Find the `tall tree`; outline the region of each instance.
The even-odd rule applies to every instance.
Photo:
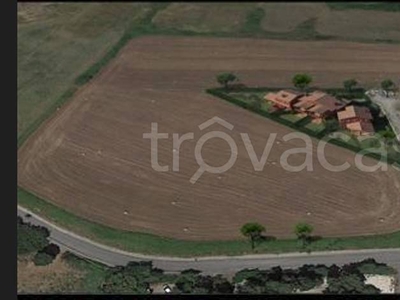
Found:
[[[302,241],[303,245],[303,248],[306,244],[306,243],[310,241],[311,235],[314,229],[312,225],[309,224],[304,222],[299,222],[301,223],[296,224],[295,229],[294,231],[298,238],[299,239]]]
[[[242,234],[250,239],[252,251],[254,249],[255,245],[255,241],[260,238],[262,233],[265,232],[265,227],[258,223],[254,222],[252,223],[248,223],[244,224],[241,228],[241,232]]]
[[[234,286],[225,278],[220,275],[212,276],[208,275],[204,276],[196,272],[192,272],[189,270],[181,273],[175,282],[174,293],[185,294],[233,294]]]
[[[218,83],[222,85],[226,88],[228,88],[229,83],[238,80],[238,79],[235,74],[229,73],[222,73],[217,75],[217,79]]]
[[[352,92],[355,86],[357,86],[358,83],[357,80],[353,79],[348,79],[343,82],[343,85],[346,91],[348,92]]]
[[[163,271],[153,267],[152,262],[148,261],[134,262],[130,261],[126,266],[118,266],[107,269],[107,270],[100,288],[104,293],[121,294],[149,294],[149,284],[155,282],[161,282],[163,275]]]
[[[381,87],[386,93],[387,95],[388,93],[388,92],[393,90],[395,87],[395,85],[393,81],[389,79],[386,79],[381,82]]]
[[[312,81],[312,77],[310,75],[306,74],[297,74],[293,77],[292,81],[293,85],[297,88],[303,91],[306,90],[309,85]]]
[[[18,216],[17,219],[17,254],[25,254],[34,253],[42,249],[47,246],[49,242],[47,238],[49,237],[49,232],[47,228],[33,225],[29,223],[25,223],[22,218]]]

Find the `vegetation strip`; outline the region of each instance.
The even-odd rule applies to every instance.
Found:
[[[19,187],[18,190],[18,202],[23,206],[42,216],[52,222],[76,233],[100,243],[127,251],[152,255],[160,255],[182,257],[207,256],[214,255],[238,255],[256,253],[285,253],[301,251],[313,251],[359,249],[388,248],[396,248],[400,247],[400,231],[394,233],[388,234],[366,236],[335,238],[327,238],[317,239],[304,247],[301,240],[291,239],[278,239],[268,238],[257,241],[253,252],[251,250],[249,242],[245,240],[217,241],[188,241],[165,238],[150,234],[132,232],[114,229],[107,226],[86,220],[77,216],[41,199]]]

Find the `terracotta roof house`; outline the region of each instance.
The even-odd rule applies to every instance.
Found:
[[[296,110],[300,111],[305,112],[310,108],[315,105],[316,101],[327,95],[327,94],[324,93],[320,91],[315,91],[307,95],[305,95],[295,104],[293,106]]]
[[[359,135],[371,135],[375,133],[372,123],[373,118],[370,111],[367,107],[355,106],[351,105],[346,107],[345,110],[337,112],[337,115],[339,122],[342,128],[350,130],[353,133]]]
[[[322,119],[329,116],[334,114],[338,111],[344,108],[346,104],[327,94],[323,92],[319,91],[314,91],[308,95],[301,97],[298,102],[293,105],[293,108],[298,111],[308,113],[312,117],[316,119]]]
[[[335,114],[338,111],[342,109],[346,106],[346,103],[344,103],[329,95],[326,95],[317,99],[314,105],[309,108],[308,107],[308,112],[311,117],[316,118],[322,119]]]
[[[276,107],[286,109],[291,109],[293,108],[293,104],[297,102],[297,101],[303,94],[296,91],[288,90],[282,90],[276,93],[269,93],[265,96],[264,100],[271,101]]]
[[[340,101],[334,97],[327,94],[321,91],[315,91],[307,95],[296,91],[288,90],[282,90],[276,93],[269,93],[265,96],[265,100],[273,102],[274,106],[281,109],[287,109],[306,113],[313,118],[317,120],[321,120],[329,116],[337,114],[335,113],[342,109],[346,106],[346,103]]]

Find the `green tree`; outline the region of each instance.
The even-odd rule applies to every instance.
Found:
[[[56,258],[59,253],[60,253],[60,249],[58,245],[51,243],[50,244],[44,247],[41,251],[53,257],[54,258]]]
[[[47,239],[49,235],[49,231],[44,227],[32,225],[32,224],[23,222],[22,218],[18,217],[17,220],[17,254],[27,254],[36,252],[46,247],[49,243],[48,239]]]
[[[224,86],[224,88],[228,88],[229,83],[238,80],[238,79],[234,74],[230,73],[222,73],[218,75],[217,74],[217,79],[218,83]]]
[[[187,294],[231,294],[234,288],[232,284],[225,278],[220,275],[212,276],[203,276],[197,272],[186,271],[182,271],[175,283],[174,292],[178,293]]]
[[[310,241],[311,235],[313,231],[313,226],[309,224],[304,222],[299,222],[301,223],[296,224],[295,229],[296,230],[294,230],[297,237],[297,238],[301,240],[303,244],[303,247]]]
[[[265,227],[258,223],[252,222],[254,223],[248,223],[244,224],[241,228],[241,232],[244,236],[249,238],[250,239],[252,251],[254,249],[255,245],[255,241],[261,238],[261,235],[264,231],[265,233]]]
[[[107,270],[105,277],[100,287],[101,290],[106,293],[117,294],[148,294],[149,283],[160,282],[163,277],[163,271],[152,266],[152,262],[143,262],[130,262],[125,266],[118,266]]]
[[[312,81],[312,77],[310,75],[306,74],[297,74],[293,77],[292,81],[293,85],[297,88],[303,91],[306,90],[309,85]]]
[[[353,79],[348,79],[343,82],[343,85],[346,91],[348,92],[352,92],[355,86],[357,86],[358,83],[357,80]]]
[[[35,255],[33,259],[34,264],[36,265],[40,265],[41,266],[50,264],[57,256],[60,252],[60,247],[55,244],[51,243],[51,244],[46,245],[43,249],[39,250]]]
[[[386,79],[381,82],[381,87],[387,94],[390,91],[394,90],[395,86],[394,82],[393,81],[389,79]]]
[[[365,284],[365,281],[359,276],[355,274],[344,274],[336,278],[328,278],[328,285],[327,289],[322,293],[327,294],[380,294],[380,290],[374,286],[369,284]]]
[[[310,289],[323,283],[323,278],[325,275],[321,274],[321,266],[305,265],[303,267],[296,269],[283,269],[280,267],[275,267],[268,270],[250,269],[245,269],[236,273],[232,280],[238,284],[238,293],[245,294],[261,293],[264,294],[289,294],[296,290],[304,291]]]

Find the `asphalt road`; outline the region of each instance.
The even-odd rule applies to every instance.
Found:
[[[263,268],[267,269],[278,265],[284,268],[293,268],[302,266],[304,264],[322,264],[329,265],[334,264],[341,265],[362,260],[366,258],[374,258],[379,262],[383,262],[397,269],[400,275],[400,249],[381,249],[359,250],[338,251],[303,253],[274,254],[270,254],[222,257],[204,257],[195,259],[191,258],[179,258],[155,256],[147,256],[139,254],[134,254],[99,244],[58,227],[53,224],[30,212],[31,216],[26,218],[27,210],[18,206],[18,215],[28,222],[46,227],[50,230],[50,240],[58,245],[64,250],[68,250],[74,253],[111,266],[120,265],[124,265],[130,261],[135,261],[152,260],[154,266],[162,269],[168,272],[177,272],[186,269],[192,268],[200,270],[207,274],[231,274],[239,270],[246,268]]]

